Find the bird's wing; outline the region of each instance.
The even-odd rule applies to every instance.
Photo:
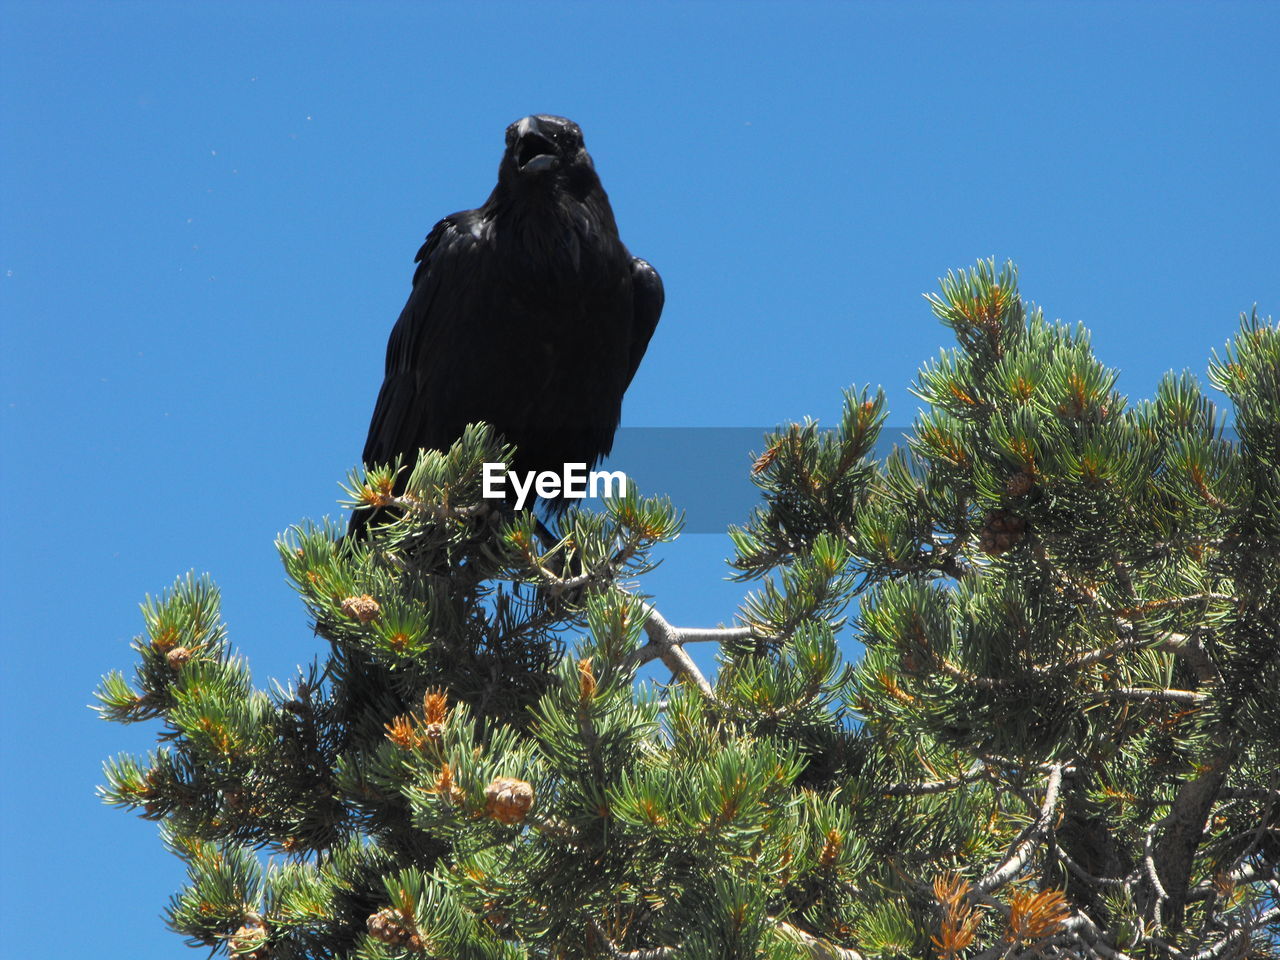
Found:
[[[661,314],[665,298],[663,285],[660,275],[648,262],[640,258],[633,258],[631,262],[633,307],[633,322],[628,371],[623,385],[625,390],[633,378],[643,357]]]
[[[387,349],[385,377],[373,414],[363,456],[365,464],[385,464],[402,455],[411,467],[418,448],[444,448],[459,436],[465,421],[462,407],[477,387],[465,381],[473,364],[458,363],[470,353],[474,305],[470,302],[484,287],[482,256],[478,256],[478,217],[471,211],[447,217],[436,224],[419,252],[412,292],[391,334]]]

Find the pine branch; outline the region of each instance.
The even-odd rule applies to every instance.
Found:
[[[586,570],[571,577],[562,577],[542,563],[530,550],[526,551],[526,561],[538,576],[541,584],[548,589],[552,596],[559,596],[579,590],[591,584],[606,582],[614,577],[639,551],[639,543],[629,542],[620,549],[601,566],[592,570]]]
[[[1116,622],[1122,632],[1128,635],[1128,639],[1117,645],[1118,652],[1139,647],[1145,647],[1171,653],[1184,660],[1196,675],[1198,682],[1209,684],[1221,679],[1219,672],[1200,644],[1199,637],[1194,634],[1189,635],[1173,631],[1168,632],[1155,639],[1142,640],[1135,635],[1135,626],[1132,620],[1119,616]],[[1085,665],[1086,661],[1079,661],[1080,665]]]
[[[986,772],[985,766],[980,762],[976,762],[961,776],[944,780],[921,781],[893,784],[881,791],[888,796],[918,796],[942,793],[983,778]]]
[[[409,494],[404,494],[390,499],[379,505],[430,518],[437,521],[468,519],[487,514],[493,511],[493,506],[488,502],[483,502],[460,506],[450,506],[442,502],[426,502]]]
[[[1113,660],[1127,652],[1142,648],[1166,651],[1186,659],[1203,682],[1210,682],[1218,675],[1202,648],[1192,642],[1186,635],[1171,632],[1154,639],[1144,639],[1132,636],[1118,642],[1075,655],[1059,663],[1047,665],[1034,664],[1019,673],[997,677],[982,676],[962,669],[944,658],[935,659],[941,673],[982,689],[999,689],[1013,687],[1032,679],[1042,679],[1076,673],[1086,666]],[[1194,702],[1205,695],[1187,691],[1168,691],[1164,699]],[[1133,699],[1139,699],[1145,692],[1136,690]],[[1121,620],[1130,633],[1133,625]]]

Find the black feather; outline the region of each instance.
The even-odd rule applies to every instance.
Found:
[[[368,466],[390,463],[399,457],[411,465],[420,449],[444,449],[460,437],[466,424],[485,421],[518,450],[513,471],[560,471],[570,462],[594,465],[611,450],[625,390],[633,378],[658,321],[664,300],[661,278],[647,262],[631,256],[619,237],[612,210],[576,124],[563,118],[539,114],[510,125],[496,187],[482,207],[448,216],[435,225],[418,254],[412,292],[390,336],[384,376],[362,457]],[[360,535],[376,513],[366,508],[352,513],[350,532]],[[552,514],[567,506],[563,500],[544,504]]]

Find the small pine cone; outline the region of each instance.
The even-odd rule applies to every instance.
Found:
[[[183,646],[171,648],[166,655],[166,660],[169,668],[176,672],[181,670],[193,657],[193,652],[190,648]]]
[[[991,556],[997,556],[1006,552],[1019,543],[1025,535],[1026,523],[1025,519],[1005,510],[993,510],[987,514],[984,525],[979,532],[979,548]]]
[[[250,917],[232,936],[230,943],[230,956],[247,960],[268,960],[270,953],[268,945],[269,932],[260,917]]]
[[[444,724],[440,723],[427,723],[421,728],[421,732],[428,742],[439,745],[442,742],[444,733]]]
[[[1006,481],[1006,491],[1009,496],[1014,497],[1020,497],[1025,495],[1031,491],[1035,485],[1034,477],[1029,473],[1023,471],[1013,475]]]
[[[367,919],[367,928],[369,936],[375,940],[390,945],[396,946],[406,944],[413,934],[407,927],[401,914],[393,908],[386,907],[371,915]]]
[[[348,597],[341,601],[341,608],[344,614],[363,623],[369,622],[377,618],[380,612],[380,605],[371,595],[365,595]]]
[[[485,788],[486,804],[486,813],[492,818],[504,824],[514,824],[523,822],[534,800],[534,791],[531,784],[511,777],[498,777]]]

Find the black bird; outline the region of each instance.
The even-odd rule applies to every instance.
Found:
[[[561,471],[565,463],[587,463],[589,469],[611,450],[624,394],[646,350],[665,301],[661,278],[648,262],[632,257],[620,239],[613,214],[578,125],[562,117],[536,114],[509,125],[496,187],[481,208],[448,215],[434,226],[417,256],[412,292],[389,337],[385,373],[362,456],[366,465],[387,464],[400,457],[412,465],[420,448],[446,449],[469,423],[485,421],[518,450],[511,471]],[[353,511],[349,531],[359,536],[377,512],[367,508]],[[565,500],[545,504],[553,515],[565,509]]]

